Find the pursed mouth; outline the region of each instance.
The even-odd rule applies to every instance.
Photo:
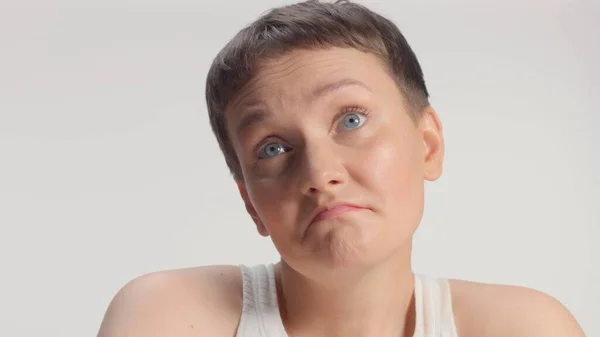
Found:
[[[317,214],[310,220],[309,227],[316,223],[337,217],[345,213],[357,211],[366,209],[366,207],[361,206],[353,204],[345,203],[341,203],[339,204],[331,205],[324,207],[317,211]]]

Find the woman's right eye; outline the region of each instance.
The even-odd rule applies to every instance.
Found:
[[[290,149],[280,143],[275,142],[271,142],[261,147],[258,154],[258,158],[261,159],[267,159],[272,158],[280,154],[287,152]]]

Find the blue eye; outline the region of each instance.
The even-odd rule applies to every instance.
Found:
[[[346,115],[345,115],[341,121],[343,123],[343,127],[344,127],[351,130],[360,127],[364,122],[365,117],[363,115],[355,113],[350,113]]]
[[[287,148],[283,145],[281,143],[271,142],[262,147],[259,152],[258,157],[261,159],[266,159],[271,158],[283,153],[287,152],[288,148]]]

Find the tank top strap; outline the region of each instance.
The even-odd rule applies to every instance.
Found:
[[[277,299],[277,293],[275,279],[274,264],[265,264],[253,266],[240,265],[243,285],[243,300],[242,311],[236,335],[236,337],[287,337],[280,315]]]
[[[451,295],[449,283],[447,279],[430,277],[425,275],[415,274],[415,308],[416,312],[415,337],[457,337],[457,334],[452,307]]]

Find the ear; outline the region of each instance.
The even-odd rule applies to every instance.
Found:
[[[260,235],[265,236],[265,237],[270,235],[266,227],[258,215],[251,202],[249,197],[244,183],[236,180],[236,183],[241,196],[245,205],[246,210],[253,220],[256,225],[258,231]]]
[[[435,181],[441,176],[442,172],[445,148],[443,134],[443,128],[438,116],[434,109],[428,106],[424,111],[419,124],[419,129],[422,133],[424,148],[424,178],[429,181]]]

